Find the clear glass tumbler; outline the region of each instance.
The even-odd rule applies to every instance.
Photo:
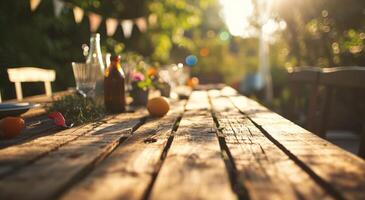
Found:
[[[72,62],[72,66],[76,84],[76,88],[80,94],[81,94],[86,97],[93,97],[95,93],[95,89],[96,83],[98,79],[99,65],[95,64],[91,64],[81,63]]]

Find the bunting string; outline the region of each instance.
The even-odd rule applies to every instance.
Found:
[[[125,38],[130,38],[133,31],[133,27],[135,24],[140,32],[147,32],[148,25],[153,26],[157,23],[157,15],[150,15],[148,18],[148,24],[145,17],[141,17],[133,19],[120,19],[109,17],[105,19],[106,30],[109,37],[114,35],[119,24],[120,24]],[[77,24],[81,23],[86,13],[89,19],[89,26],[91,32],[96,32],[100,25],[103,20],[103,17],[97,13],[86,11],[81,8],[70,3],[59,0],[53,0],[54,12],[55,16],[58,17],[62,14],[62,10],[66,7],[68,7],[72,9],[74,15],[74,19]],[[32,12],[36,11],[40,4],[42,0],[30,0],[30,8]]]

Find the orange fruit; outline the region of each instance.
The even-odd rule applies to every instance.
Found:
[[[6,139],[10,139],[15,137],[20,134],[25,125],[25,123],[23,119],[19,117],[7,117],[0,120],[0,130],[2,133],[2,137]]]
[[[168,99],[164,97],[156,97],[149,100],[147,104],[147,109],[150,114],[151,115],[157,117],[161,117],[168,113],[170,107]]]
[[[199,84],[199,79],[197,77],[193,77],[191,78],[187,81],[187,85],[193,89],[197,87]]]

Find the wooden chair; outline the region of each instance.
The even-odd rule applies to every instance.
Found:
[[[309,91],[308,102],[307,114],[305,122],[305,127],[309,130],[315,132],[316,112],[317,101],[318,83],[319,76],[321,69],[317,67],[296,67],[287,69],[288,75],[289,84],[291,93],[289,101],[289,119],[295,119],[295,114],[297,110],[297,100],[300,95],[299,93],[305,84],[310,87]]]
[[[15,85],[17,100],[21,101],[23,98],[21,83],[24,82],[44,82],[45,88],[45,92],[47,96],[52,96],[52,92],[51,83],[55,80],[56,76],[56,74],[55,70],[44,69],[40,68],[30,67],[23,67],[19,68],[9,68],[7,71],[9,76],[9,80],[15,83]]]
[[[354,89],[357,88],[361,89],[365,89],[365,67],[352,66],[350,67],[341,67],[327,68],[323,68],[319,78],[319,84],[325,86],[324,105],[322,114],[321,115],[321,122],[319,128],[319,133],[323,138],[327,130],[328,123],[328,119],[330,114],[330,108],[332,96],[335,89],[338,88]],[[359,155],[363,158],[365,158],[365,123],[363,125],[362,132],[360,136],[360,142]],[[364,119],[362,119],[364,123]]]

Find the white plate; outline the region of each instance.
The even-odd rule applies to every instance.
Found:
[[[26,112],[30,109],[39,106],[39,104],[27,103],[0,103],[0,118],[6,117],[9,116],[19,116],[22,114]]]

